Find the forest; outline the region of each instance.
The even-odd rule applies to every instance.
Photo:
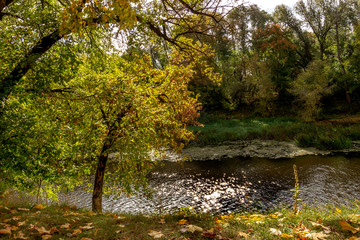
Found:
[[[39,199],[45,194],[46,198],[55,199],[59,191],[69,191],[80,186],[88,185],[92,195],[92,211],[98,213],[103,211],[103,196],[116,193],[134,194],[138,191],[149,191],[147,176],[164,156],[164,149],[170,149],[178,153],[189,146],[216,145],[229,140],[250,140],[254,139],[288,141],[295,141],[299,146],[335,150],[349,148],[360,139],[359,115],[360,103],[360,2],[356,0],[300,0],[291,8],[285,5],[277,5],[271,14],[255,4],[236,1],[204,0],[0,0],[0,186],[30,193]]]

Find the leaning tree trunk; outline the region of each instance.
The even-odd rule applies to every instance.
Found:
[[[98,162],[95,178],[94,185],[92,200],[92,210],[95,212],[102,212],[102,202],[103,188],[106,165],[108,158],[108,153],[105,151],[109,148],[105,145],[104,145],[101,152]]]

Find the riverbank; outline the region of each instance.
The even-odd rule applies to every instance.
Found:
[[[33,206],[18,199],[10,201],[5,197],[0,202],[0,238],[5,239],[72,239],[76,240],[115,239],[129,239],[133,240],[150,239],[194,240],[199,239],[303,239],[334,239],[342,239],[355,240],[360,239],[360,207],[358,201],[348,207],[338,207],[332,206],[319,208],[313,207],[304,207],[294,215],[294,210],[284,208],[265,213],[253,212],[246,212],[234,215],[228,215],[220,216],[196,213],[189,209],[182,209],[172,214],[160,215],[139,215],[107,213],[103,214],[96,214],[92,212],[74,208],[69,206],[49,206],[39,205]]]
[[[325,151],[330,150],[338,150],[349,149],[353,147],[355,142],[360,140],[360,123],[357,117],[345,117],[314,122],[304,122],[294,118],[277,117],[271,118],[253,118],[247,119],[212,117],[200,118],[200,122],[205,126],[201,127],[190,127],[197,135],[197,139],[189,144],[188,148],[195,147],[214,146],[225,145],[226,142],[257,140],[273,140],[279,142],[294,142],[298,147],[305,148],[310,147]]]

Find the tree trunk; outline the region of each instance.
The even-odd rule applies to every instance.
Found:
[[[93,193],[92,200],[92,210],[95,212],[102,212],[102,197],[103,191],[104,177],[106,168],[106,164],[108,159],[108,153],[105,151],[109,148],[105,145],[104,145],[101,152],[98,162],[98,164],[95,177]]]
[[[62,36],[59,29],[56,29],[55,31],[48,35],[44,37],[32,48],[30,52],[25,55],[23,59],[19,62],[9,75],[0,81],[0,101],[6,100],[7,96],[12,92],[13,88],[17,85],[20,80],[27,72],[45,52],[49,50],[56,42],[62,38]]]

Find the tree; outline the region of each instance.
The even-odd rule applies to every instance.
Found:
[[[310,27],[316,37],[319,44],[320,54],[320,60],[324,60],[324,56],[327,46],[327,37],[329,32],[333,25],[333,20],[332,16],[327,14],[326,11],[327,8],[331,8],[331,1],[323,0],[305,0],[307,1],[300,0],[295,6],[296,11],[304,20]]]
[[[10,62],[6,62],[7,68],[0,74],[1,78],[0,87],[0,98],[3,103],[13,89],[44,54],[62,39],[65,40],[68,36],[76,34],[81,38],[84,34],[91,38],[92,31],[96,29],[109,29],[109,33],[134,26],[136,21],[144,25],[158,36],[171,43],[180,46],[177,42],[179,38],[185,33],[191,32],[197,21],[192,21],[192,15],[198,15],[203,17],[217,19],[218,3],[212,0],[189,3],[185,1],[154,1],[144,4],[136,4],[137,1],[128,0],[98,1],[79,0],[73,1],[52,0],[39,2],[34,0],[24,2],[20,0],[7,1],[1,1],[1,27],[7,30],[4,34],[2,40],[7,52],[14,47],[20,46],[18,43],[11,42],[12,33],[20,28],[22,30],[19,37],[29,41],[24,44],[20,44],[21,50],[17,55],[12,58],[4,58]],[[156,6],[160,13],[175,22],[169,21],[164,22],[156,16],[147,15],[148,7]],[[174,24],[180,24],[180,20],[183,27],[181,31],[174,36],[169,36],[166,31],[166,28]],[[201,4],[206,7],[199,9],[198,7]]]
[[[312,121],[316,119],[321,111],[321,98],[331,93],[334,87],[332,83],[332,79],[330,77],[330,70],[326,63],[320,60],[315,60],[308,66],[306,70],[299,74],[296,80],[291,83],[291,87],[290,92],[295,95],[297,101],[300,105],[301,109],[299,114],[303,120],[308,121]]]

